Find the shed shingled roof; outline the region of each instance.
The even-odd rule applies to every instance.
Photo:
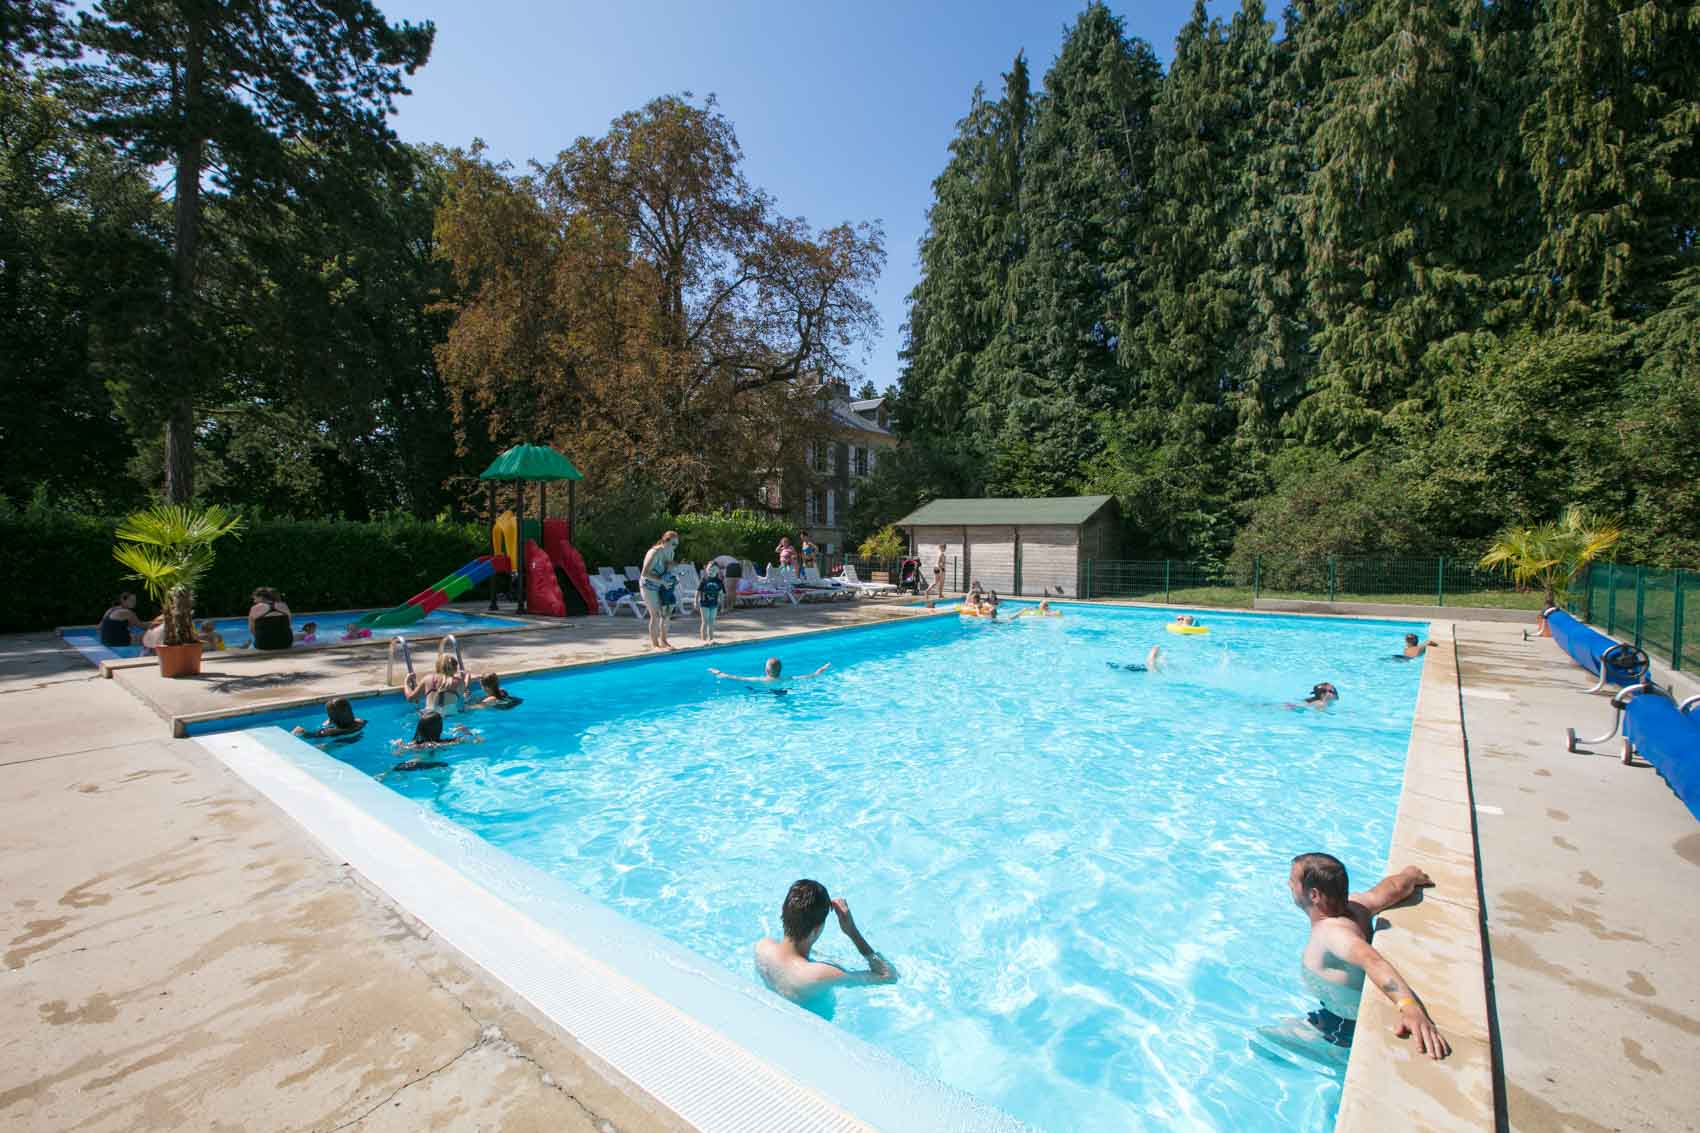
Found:
[[[1082,525],[1113,500],[1107,495],[1043,498],[940,499],[932,501],[894,524],[903,528],[934,526],[997,525]]]

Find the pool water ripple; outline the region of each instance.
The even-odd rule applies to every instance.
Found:
[[[445,769],[385,776],[385,783],[441,815],[753,981],[751,943],[778,930],[779,903],[792,879],[812,875],[849,900],[866,935],[901,971],[899,984],[838,996],[835,1023],[1042,1129],[1329,1129],[1344,1065],[1288,1062],[1252,1041],[1256,1030],[1311,1009],[1296,979],[1305,926],[1285,892],[1286,861],[1302,849],[1332,849],[1366,885],[1384,867],[1421,665],[1389,661],[1407,625],[1208,615],[1210,636],[1166,635],[1158,612],[1070,610],[1064,618],[993,626],[948,618],[772,645],[793,674],[832,660],[827,675],[780,697],[708,676],[707,665],[755,673],[764,651],[756,646],[513,682],[521,708],[464,715],[486,742],[449,749]],[[372,775],[396,762],[386,745],[411,727],[408,707],[383,701],[361,711],[373,721],[363,741],[327,750]],[[1324,678],[1342,687],[1342,702],[1327,714],[1284,708]],[[1106,662],[1142,661],[1151,644],[1163,645],[1168,671],[1154,675],[1113,670]],[[817,954],[856,967],[849,943],[830,925]]]

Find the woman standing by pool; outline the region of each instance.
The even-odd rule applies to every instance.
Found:
[[[640,572],[641,591],[649,617],[649,638],[652,649],[673,649],[667,638],[667,617],[662,603],[663,577],[669,570],[679,542],[677,531],[667,531],[646,553]]]
[[[293,635],[290,609],[275,589],[261,586],[253,591],[251,608],[247,619],[253,648],[261,650],[289,649],[293,643]]]

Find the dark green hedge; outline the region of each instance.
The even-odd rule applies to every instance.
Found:
[[[279,589],[294,610],[309,611],[397,605],[491,547],[482,524],[434,523],[409,518],[377,521],[250,519],[242,535],[219,541],[213,570],[196,595],[196,615],[218,617],[245,615],[253,588],[267,585]],[[80,516],[44,509],[0,512],[0,577],[10,581],[11,595],[0,607],[0,632],[16,632],[93,623],[121,590],[142,588],[122,579],[123,569],[111,558],[117,518]],[[770,560],[781,535],[797,536],[788,524],[750,511],[725,514],[661,515],[623,523],[605,518],[581,525],[577,542],[590,567],[638,565],[644,552],[665,529],[681,532],[680,560],[699,562],[720,554],[734,554],[762,564]],[[145,616],[156,613],[144,596],[141,605]]]
[[[240,538],[221,539],[212,571],[197,594],[196,616],[237,616],[246,613],[252,589],[265,584],[279,589],[293,608],[302,611],[396,605],[479,554],[490,552],[488,536],[481,526],[400,519],[366,523],[338,520],[311,521],[262,519],[250,522]],[[123,569],[111,558],[117,520],[33,510],[0,514],[0,574],[10,582],[10,595],[0,607],[0,633],[95,622],[120,590],[141,588],[122,579]],[[144,596],[143,614],[155,613]]]

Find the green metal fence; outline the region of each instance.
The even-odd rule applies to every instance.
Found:
[[[1258,556],[1248,565],[1201,564],[1179,560],[1089,560],[1081,566],[1080,594],[1085,597],[1252,607],[1260,598],[1328,602],[1369,602],[1408,605],[1484,607],[1539,610],[1540,594],[1516,586],[1502,575],[1479,568],[1473,561],[1442,558],[1314,558]]]
[[[1592,564],[1572,592],[1568,604],[1570,611],[1613,637],[1630,642],[1665,661],[1675,670],[1700,668],[1700,576],[1696,572],[1611,563]]]

